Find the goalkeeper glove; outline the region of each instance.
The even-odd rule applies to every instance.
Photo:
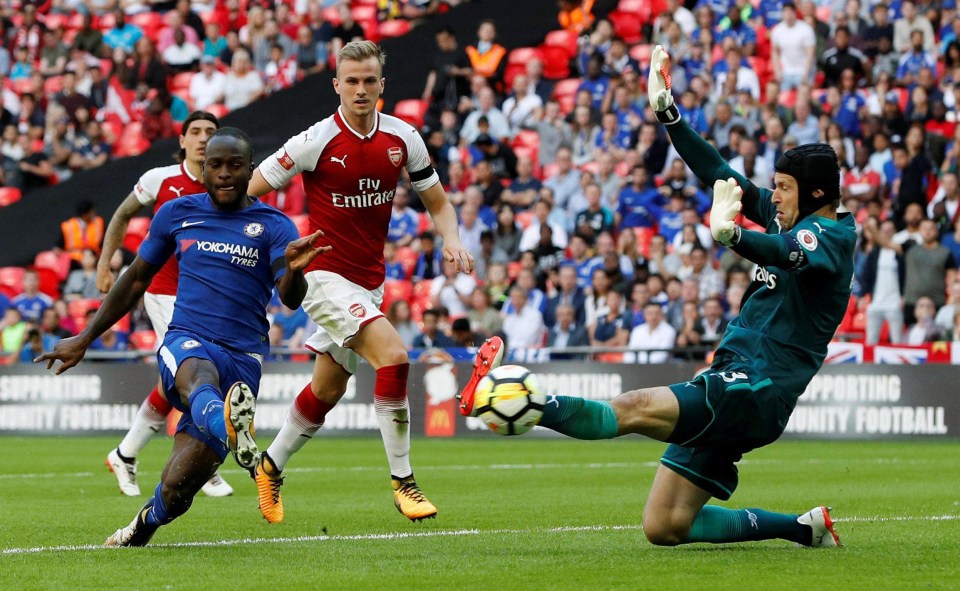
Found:
[[[733,246],[739,241],[740,229],[734,222],[742,207],[742,190],[733,178],[716,180],[714,187],[713,204],[710,213],[710,229],[715,240],[725,246]]]
[[[671,64],[669,55],[661,45],[657,45],[652,52],[648,81],[648,100],[658,120],[665,125],[672,125],[680,120],[680,114],[674,102],[671,90]]]

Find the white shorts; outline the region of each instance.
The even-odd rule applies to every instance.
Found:
[[[157,342],[162,343],[168,329],[168,326],[172,319],[176,297],[175,295],[166,295],[154,294],[148,292],[144,294],[144,306],[157,337]]]
[[[326,271],[314,271],[306,274],[307,289],[302,306],[309,316],[317,325],[317,331],[305,341],[305,347],[317,353],[327,353],[350,374],[356,373],[361,357],[343,344],[359,332],[363,326],[384,315],[380,310],[383,299],[383,285],[374,290],[368,290],[334,273]]]

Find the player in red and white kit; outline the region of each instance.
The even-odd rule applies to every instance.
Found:
[[[256,196],[285,185],[295,175],[302,174],[308,202],[310,231],[322,230],[333,249],[324,257],[318,257],[305,271],[308,288],[302,307],[318,325],[318,330],[305,344],[317,354],[312,380],[297,397],[282,428],[255,470],[261,512],[270,523],[283,521],[280,474],[290,457],[321,428],[326,415],[344,395],[348,380],[362,357],[376,369],[374,402],[391,472],[395,506],[413,521],[436,516],[437,510],[417,486],[410,463],[409,410],[407,400],[408,353],[400,337],[380,311],[385,275],[383,252],[396,186],[404,169],[427,208],[443,241],[443,255],[465,273],[473,271],[473,257],[460,243],[456,214],[431,164],[420,132],[400,119],[377,112],[376,105],[384,87],[383,70],[384,57],[376,43],[365,41],[347,43],[338,54],[334,88],[342,102],[336,113],[287,141],[282,148],[259,165],[248,190]]]
[[[114,282],[109,263],[115,252],[122,244],[130,219],[143,208],[152,206],[154,213],[166,202],[183,196],[206,192],[202,177],[203,158],[207,140],[219,127],[219,120],[213,115],[203,111],[195,111],[184,120],[180,137],[181,163],[152,169],[143,174],[132,191],[116,210],[106,230],[97,272],[97,285],[101,292],[107,293]],[[106,464],[116,477],[122,494],[136,497],[141,494],[136,475],[136,457],[151,438],[163,429],[172,406],[160,391],[159,381],[140,407],[131,427],[118,446],[107,454]],[[144,305],[158,339],[162,342],[173,313],[178,283],[178,265],[175,257],[171,257],[155,277],[144,296]],[[231,495],[234,489],[216,472],[201,490],[209,496],[219,497]]]

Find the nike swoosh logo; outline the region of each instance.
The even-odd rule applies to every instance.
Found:
[[[186,228],[192,226],[202,224],[206,222],[204,221],[198,221],[192,222],[184,221],[181,226],[182,228]]]

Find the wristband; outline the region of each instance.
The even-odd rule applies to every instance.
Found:
[[[675,104],[672,104],[662,111],[655,111],[655,114],[659,122],[665,125],[672,125],[680,121],[681,115]]]

